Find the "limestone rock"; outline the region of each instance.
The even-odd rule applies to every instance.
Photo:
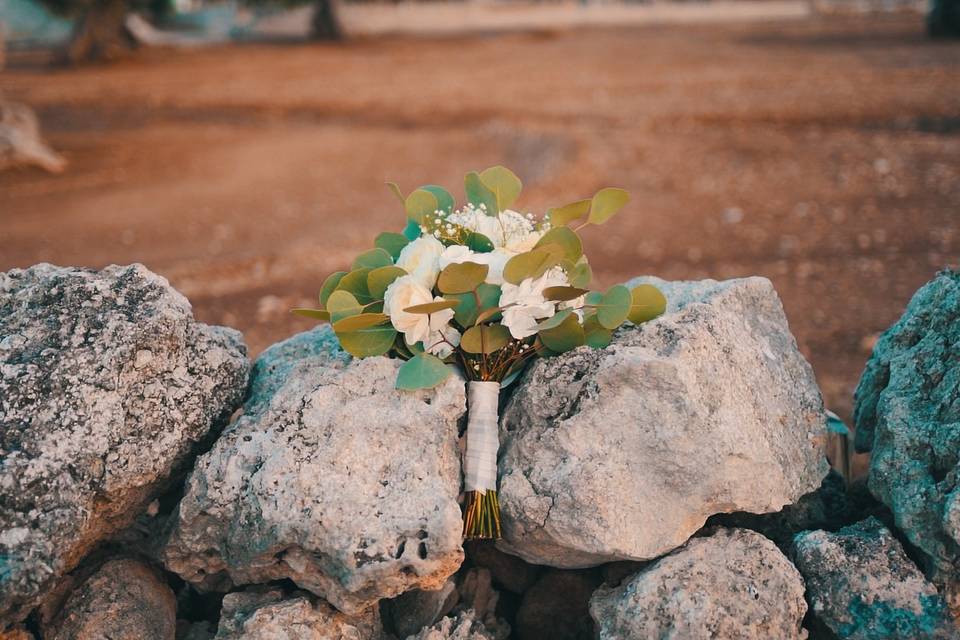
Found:
[[[817,488],[829,469],[823,454],[827,419],[811,368],[799,353],[773,286],[764,277],[728,281],[666,282],[647,278],[663,290],[669,303],[666,315],[639,327],[628,326],[618,332],[611,346],[600,351],[586,347],[533,363],[507,406],[501,422],[500,495],[505,535],[502,548],[533,563],[565,568],[592,566],[612,561],[653,559],[684,543],[712,514],[724,512],[775,512]]]
[[[235,331],[194,322],[189,302],[164,280],[140,265],[112,266],[100,271],[42,265],[0,273],[0,624],[23,618],[58,578],[71,569],[99,541],[128,525],[143,508],[187,467],[198,449],[225,423],[245,394],[249,365],[241,335]]]
[[[401,638],[416,634],[422,629],[430,626],[449,613],[457,603],[459,596],[455,582],[451,577],[439,590],[414,590],[406,592],[391,600],[383,601],[381,609],[384,613],[384,618],[389,620],[389,624],[395,634]]]
[[[61,611],[42,629],[45,640],[100,640],[107,637],[113,640],[174,640],[176,629],[176,603],[172,590],[148,567],[132,559],[110,560],[71,593]]]
[[[928,572],[945,581],[957,581],[960,574],[960,270],[941,273],[916,293],[899,321],[878,340],[855,394],[856,445],[859,450],[872,450],[869,478],[870,490],[893,511],[897,527],[926,555]]]
[[[472,612],[476,620],[482,623],[489,634],[497,640],[505,640],[510,637],[511,628],[509,624],[497,615],[500,593],[493,587],[491,571],[484,568],[473,567],[458,575],[459,580],[458,587],[460,602],[457,606],[457,610],[468,610]]]
[[[350,615],[410,589],[439,589],[462,563],[461,516],[457,501],[461,483],[457,424],[465,412],[464,384],[453,377],[434,390],[412,393],[393,390],[400,361],[378,357],[352,361],[333,349],[328,326],[269,349],[256,363],[251,395],[243,415],[227,429],[209,453],[199,458],[175,517],[163,555],[166,566],[191,582],[222,590],[233,584],[256,583],[288,578]]]
[[[804,639],[807,633],[800,627],[806,610],[803,581],[795,568],[771,541],[754,532],[740,529],[717,529],[712,536],[693,538],[683,547],[647,567],[619,587],[598,589],[590,602],[590,612],[596,622],[599,640],[645,640],[649,638],[682,638],[689,640],[722,638],[726,640]]]
[[[375,607],[357,616],[351,617],[337,611],[326,603],[302,592],[286,597],[280,589],[255,588],[245,591],[228,594],[224,598],[220,621],[215,640],[377,640],[383,636],[378,614]]]
[[[960,631],[951,622],[945,603],[935,588],[906,556],[901,545],[877,519],[870,518],[862,522],[842,529],[836,533],[821,531],[804,532],[796,536],[792,554],[796,565],[805,579],[812,615],[820,628],[827,628],[832,636],[844,640],[943,640],[960,637]]]
[[[474,611],[467,610],[458,613],[454,616],[447,616],[431,627],[424,629],[418,634],[409,636],[406,640],[497,640],[494,636],[487,630],[481,622],[477,621]]]

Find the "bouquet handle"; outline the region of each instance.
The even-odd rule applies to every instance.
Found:
[[[466,507],[464,517],[464,538],[499,538],[501,533],[499,505],[497,497],[497,455],[499,443],[499,418],[498,414],[500,383],[487,381],[469,381],[468,386],[468,413],[467,442],[464,460],[464,483],[466,494]]]

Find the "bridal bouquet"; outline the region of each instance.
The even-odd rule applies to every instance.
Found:
[[[663,313],[666,302],[660,291],[648,284],[631,289],[619,284],[601,292],[588,289],[593,275],[576,231],[586,225],[605,223],[627,203],[629,197],[623,189],[604,188],[590,198],[549,210],[542,219],[510,209],[521,190],[521,181],[508,169],[498,166],[465,175],[466,204],[459,208],[449,191],[434,185],[420,187],[405,197],[395,183],[388,185],[404,205],[408,220],[403,233],[384,232],[375,237],[375,247],[357,256],[349,270],[331,274],[320,288],[320,309],[294,309],[295,313],[331,323],[343,348],[357,358],[387,355],[405,360],[396,377],[397,389],[412,390],[434,387],[458,370],[468,381],[469,414],[464,468],[466,497],[464,537],[498,538],[501,532],[497,495],[498,391],[513,382],[532,358],[553,356],[581,346],[603,348],[610,343],[613,331],[626,321],[639,324]]]

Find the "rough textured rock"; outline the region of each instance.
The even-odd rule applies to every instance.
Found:
[[[35,166],[52,173],[61,173],[66,167],[66,160],[47,145],[42,138],[38,121],[34,111],[24,104],[8,101],[0,93],[0,172],[13,167],[24,166]]]
[[[431,627],[425,629],[415,636],[409,636],[406,640],[496,640],[494,636],[477,620],[474,612],[468,610],[446,617]]]
[[[750,278],[730,281],[666,282],[647,278],[663,290],[669,302],[667,314],[647,324],[618,331],[611,346],[601,351],[585,347],[533,364],[505,410],[501,423],[500,498],[504,522],[503,548],[533,563],[564,567],[585,567],[621,559],[650,560],[684,543],[712,514],[724,512],[775,512],[817,488],[828,469],[823,453],[826,436],[826,414],[810,367],[797,350],[778,297],[768,279]]]
[[[458,602],[459,596],[455,582],[451,577],[439,590],[413,590],[402,594],[396,598],[382,602],[381,610],[389,627],[398,637],[403,638],[417,633],[422,629],[430,626],[449,613]]]
[[[302,592],[286,597],[280,589],[255,588],[243,592],[231,593],[224,597],[220,621],[215,640],[377,640],[383,636],[378,615],[375,607],[357,616],[351,617],[337,611],[326,603]]]
[[[164,280],[140,265],[109,267],[101,271],[40,265],[0,274],[0,624],[24,617],[56,579],[73,568],[96,543],[125,526],[189,464],[198,446],[224,424],[245,393],[249,365],[241,336],[236,331],[195,323],[188,301]]]
[[[804,532],[796,536],[792,553],[795,563],[805,580],[812,616],[820,628],[826,627],[835,637],[845,640],[943,640],[960,637],[960,630],[954,626],[948,614],[946,605],[935,588],[905,554],[901,545],[877,519],[872,518],[834,533],[819,531]]]
[[[515,626],[515,637],[521,640],[539,640],[543,638],[554,640],[584,640],[594,637],[589,607],[590,598],[602,581],[601,571],[597,570],[577,570],[573,571],[549,570],[544,573],[533,587],[524,594],[517,614]]]
[[[489,570],[495,584],[499,587],[516,594],[522,594],[534,584],[541,571],[542,567],[529,564],[515,556],[507,554],[497,549],[493,540],[471,540],[464,543],[465,552],[470,561],[475,565]]]
[[[498,616],[498,606],[500,593],[493,588],[491,571],[483,568],[473,567],[459,575],[459,583],[458,587],[460,602],[457,606],[458,610],[467,610],[472,611],[476,619],[482,623],[490,634],[497,640],[505,640],[510,637],[511,627],[507,622]]]
[[[148,567],[132,559],[110,560],[73,591],[66,600],[62,609],[41,631],[45,640],[100,640],[107,637],[113,640],[174,640],[176,631],[176,603],[172,590]]]
[[[897,526],[913,544],[926,554],[928,571],[939,580],[956,583],[960,574],[960,363],[960,271],[944,271],[915,294],[901,319],[878,340],[855,394],[856,447],[860,450],[872,450],[869,485],[874,495],[892,510]],[[958,593],[957,606],[960,613],[960,597]]]
[[[0,630],[0,640],[34,640],[34,636],[22,626],[18,625],[5,631]]]
[[[461,539],[462,520],[458,503],[461,475],[457,438],[459,421],[465,412],[464,385],[453,377],[435,390],[412,393],[393,390],[400,360],[373,358],[350,362],[336,350],[333,334],[325,327],[269,349],[255,365],[252,393],[243,415],[225,431],[212,450],[197,461],[163,553],[166,566],[188,581],[215,588],[289,578],[349,614],[411,589],[439,589],[464,560]]]
[[[682,548],[652,564],[619,587],[598,589],[590,603],[591,614],[596,622],[600,640],[645,640],[649,638],[722,639],[788,640],[807,637],[800,625],[807,607],[804,601],[804,583],[796,569],[771,541],[754,532],[740,529],[718,529],[709,537],[693,538]]]

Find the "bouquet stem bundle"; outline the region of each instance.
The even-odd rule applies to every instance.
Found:
[[[501,534],[499,505],[497,495],[497,463],[499,418],[498,414],[500,383],[493,381],[469,381],[468,386],[468,399],[469,405],[466,453],[464,457],[464,480],[466,495],[466,504],[463,533],[465,538],[499,538]]]

